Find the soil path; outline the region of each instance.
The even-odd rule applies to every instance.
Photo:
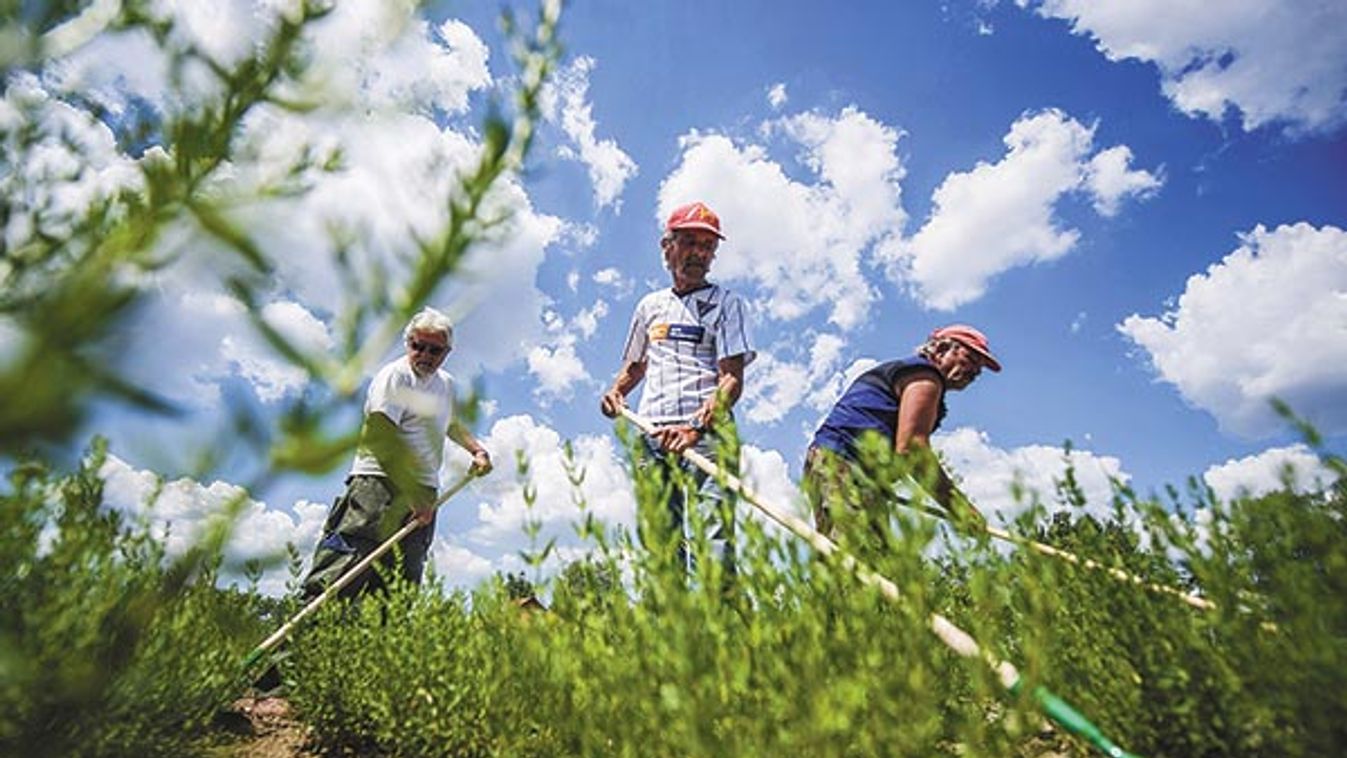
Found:
[[[295,720],[288,702],[280,697],[245,697],[234,702],[229,709],[230,730],[239,734],[238,738],[222,744],[209,752],[210,758],[316,758],[321,755],[311,747],[307,727]]]

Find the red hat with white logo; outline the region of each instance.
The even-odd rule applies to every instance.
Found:
[[[726,239],[720,230],[720,219],[708,206],[699,201],[678,207],[670,215],[665,226],[666,231],[672,231],[682,229],[699,229],[712,232],[722,240]]]
[[[928,338],[932,340],[944,338],[954,339],[982,356],[985,360],[988,367],[994,372],[1001,372],[1001,366],[999,362],[991,352],[986,336],[974,327],[963,324],[955,324],[935,329]]]

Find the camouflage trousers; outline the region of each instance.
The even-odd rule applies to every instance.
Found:
[[[310,569],[303,582],[304,599],[313,598],[371,553],[402,526],[411,515],[411,502],[431,503],[436,495],[435,488],[423,487],[410,498],[399,496],[391,482],[383,476],[353,475],[347,478],[346,489],[335,501],[325,522],[321,539],[316,547]],[[433,522],[410,533],[396,549],[387,553],[373,566],[339,592],[338,597],[353,598],[365,592],[385,589],[385,575],[399,574],[408,581],[419,585],[434,532]]]
[[[862,469],[860,464],[826,448],[811,446],[807,451],[802,477],[802,487],[813,512],[816,530],[836,542],[846,532],[846,537],[866,554],[888,552],[890,536],[887,523],[893,507],[893,494],[876,484]]]

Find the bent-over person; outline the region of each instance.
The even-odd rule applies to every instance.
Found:
[[[913,355],[884,362],[864,372],[850,384],[816,431],[805,458],[804,489],[814,511],[816,525],[823,534],[834,537],[840,508],[850,508],[871,534],[858,534],[863,539],[887,535],[887,522],[896,495],[884,464],[891,462],[888,453],[898,456],[916,481],[930,486],[933,498],[957,523],[985,526],[985,518],[958,489],[930,445],[930,437],[946,415],[946,393],[968,388],[986,368],[998,373],[1002,369],[982,332],[968,325],[955,324],[934,330]],[[866,448],[886,453],[868,461],[863,453]]]

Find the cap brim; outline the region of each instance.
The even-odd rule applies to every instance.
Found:
[[[711,232],[717,236],[722,241],[727,238],[720,231],[710,224],[703,222],[686,222],[669,227],[669,231],[688,229],[697,229]]]
[[[992,371],[999,373],[1002,369],[1001,365],[999,362],[993,355],[986,351],[970,346],[973,350],[981,355],[985,359],[987,367]]]

